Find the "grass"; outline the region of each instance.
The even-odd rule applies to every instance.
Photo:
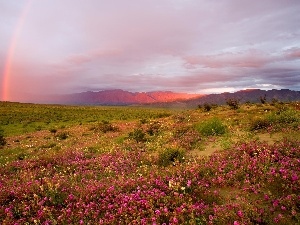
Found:
[[[300,167],[299,108],[298,103],[264,104],[239,104],[239,109],[233,110],[226,106],[213,106],[209,110],[197,109],[181,110],[144,108],[140,107],[108,107],[40,105],[0,102],[2,137],[6,142],[0,149],[0,224],[7,224],[171,224],[300,224],[300,209],[298,204],[300,197]]]
[[[10,136],[25,133],[33,132],[39,130],[47,130],[63,126],[67,127],[82,124],[91,124],[103,121],[127,121],[138,120],[146,118],[154,119],[159,118],[169,117],[173,112],[172,110],[164,109],[132,107],[105,107],[71,106],[49,105],[24,104],[5,102],[0,102],[0,126],[3,126],[5,136]]]
[[[226,133],[227,128],[219,118],[214,117],[201,123],[196,124],[196,128],[202,135],[207,136],[217,136],[222,135]]]

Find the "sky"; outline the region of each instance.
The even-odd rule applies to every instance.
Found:
[[[300,90],[300,0],[133,0],[128,1],[118,0],[0,0],[0,100],[12,101],[17,100],[30,100],[30,96],[39,96],[51,94],[62,94],[115,89],[121,89],[134,92],[159,91],[169,91],[206,94],[210,93],[231,92],[248,88]]]

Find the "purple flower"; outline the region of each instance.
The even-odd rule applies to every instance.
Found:
[[[280,202],[276,199],[275,201],[274,199],[273,206],[276,207],[277,207],[279,203]]]
[[[238,216],[242,218],[243,217],[243,213],[240,209],[237,213]]]
[[[265,193],[264,198],[265,200],[269,200],[269,196],[266,194]]]
[[[298,179],[297,173],[296,175],[295,172],[292,176],[292,181],[297,181]]]
[[[190,187],[192,182],[190,181],[192,180],[188,180],[187,183],[187,187]]]
[[[69,194],[68,198],[69,196],[69,200],[73,200],[74,199],[74,195],[73,194]]]
[[[178,219],[175,217],[174,216],[173,221],[174,223],[178,223]]]

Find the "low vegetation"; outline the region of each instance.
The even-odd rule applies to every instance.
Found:
[[[0,120],[2,133],[0,129],[0,224],[200,224],[232,224],[236,225],[249,224],[300,224],[300,107],[298,102],[282,103],[265,101],[258,104],[241,104],[237,101],[237,106],[205,106],[187,110],[142,108],[138,107],[84,107],[26,104],[2,102],[0,109]]]
[[[5,145],[6,144],[6,140],[3,133],[3,131],[0,127],[0,147]]]
[[[226,103],[230,108],[235,110],[239,108],[239,104],[240,100],[238,99],[232,98],[228,98],[227,100],[226,98]]]
[[[215,118],[208,119],[210,120],[203,121],[200,123],[196,124],[196,129],[204,136],[210,136],[221,135],[225,134],[227,127],[222,122],[219,118],[213,117]]]

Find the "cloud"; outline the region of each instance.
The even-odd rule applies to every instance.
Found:
[[[187,68],[193,67],[197,65],[204,67],[214,68],[235,67],[243,67],[260,68],[267,64],[273,62],[271,61],[276,61],[276,58],[269,55],[261,51],[255,50],[249,50],[242,52],[235,52],[237,53],[231,52],[222,53],[215,55],[207,55],[191,56],[183,57],[187,64],[185,64]]]
[[[38,95],[44,92],[51,93],[68,93],[95,90],[119,88],[134,91],[169,90],[175,91],[198,92],[202,90],[226,90],[266,84],[289,88],[299,88],[300,29],[298,21],[300,21],[300,5],[298,0],[268,0],[252,2],[245,0],[208,1],[204,0],[168,0],[154,1],[150,0],[114,1],[105,0],[101,1],[93,0],[84,3],[78,0],[46,0],[34,2],[22,24],[13,57],[9,90],[12,95],[17,89],[21,92],[31,92]],[[8,49],[18,21],[26,2],[17,0],[0,1],[0,54],[1,62],[5,62]],[[0,68],[3,72],[3,67],[0,62]]]
[[[66,63],[68,63],[76,65],[80,65],[95,61],[100,60],[110,59],[118,57],[121,53],[121,51],[119,50],[115,50],[111,49],[113,50],[104,50],[93,51],[83,54],[77,54],[69,56],[66,59]]]
[[[287,50],[286,49],[285,56],[288,60],[299,60],[300,58],[300,48],[294,47],[295,48],[291,48]]]

